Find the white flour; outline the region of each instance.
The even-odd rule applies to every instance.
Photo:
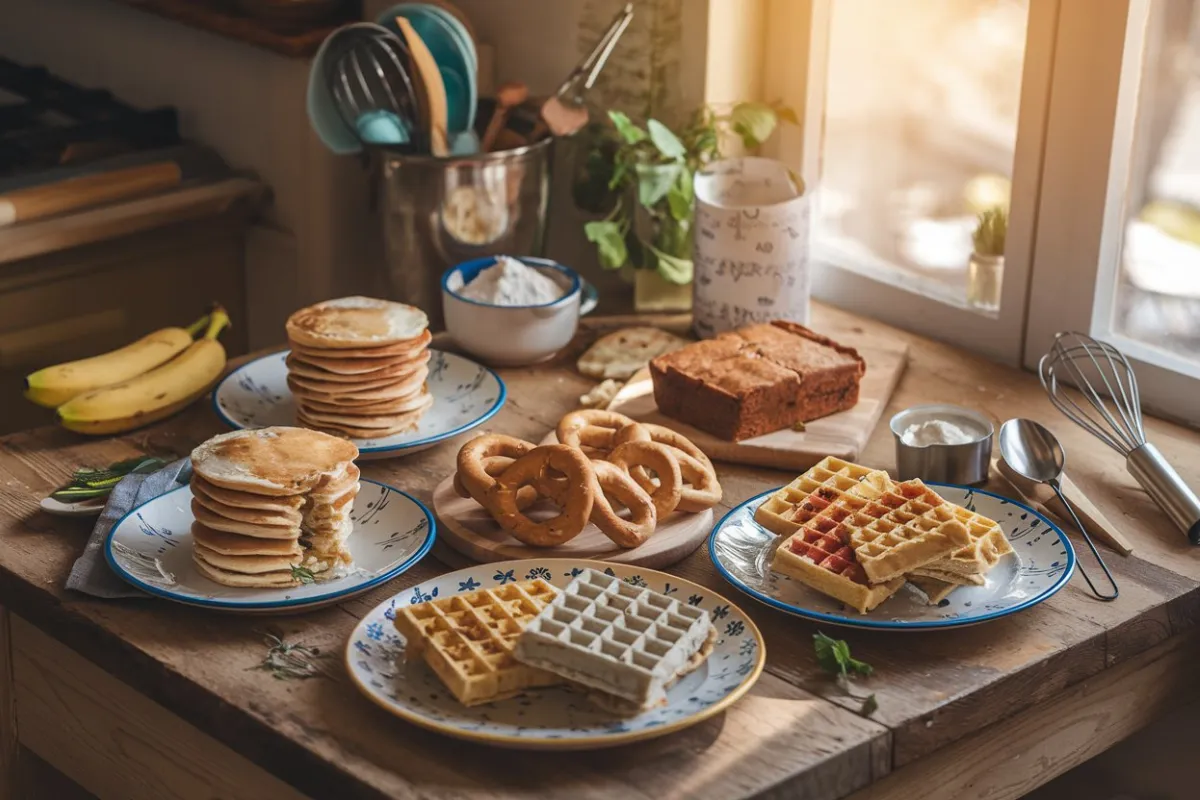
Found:
[[[909,426],[902,435],[902,441],[908,446],[927,446],[933,444],[951,445],[964,444],[976,441],[978,437],[952,422],[934,419]]]
[[[480,302],[504,306],[540,305],[553,302],[565,295],[565,290],[556,281],[517,259],[506,256],[498,256],[494,265],[483,270],[458,293],[462,297]]]

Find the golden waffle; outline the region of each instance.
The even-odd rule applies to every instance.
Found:
[[[997,522],[957,505],[950,504],[950,508],[961,523],[966,527],[970,540],[970,544],[948,556],[941,558],[928,566],[932,569],[963,576],[979,576],[991,570],[1002,557],[1013,552],[1010,544]]]
[[[953,511],[954,507],[918,480],[894,484],[875,498],[862,504],[841,523],[869,582],[883,583],[925,566],[970,544],[967,528]]]
[[[545,581],[538,579],[469,592],[395,610],[394,626],[406,639],[405,658],[411,661],[419,654],[459,701],[468,707],[512,697],[528,689],[558,684],[562,679],[543,670],[521,664],[512,658],[512,651],[523,629],[557,596],[557,590]]]
[[[804,525],[852,489],[856,495],[875,496],[890,486],[891,482],[885,471],[874,470],[833,457],[826,457],[822,461],[776,492],[759,506],[753,517],[758,524],[780,536],[792,536]]]
[[[795,579],[864,613],[873,609],[901,588],[905,581],[900,578],[876,585],[870,585],[863,570],[847,540],[842,537],[845,529],[823,516],[779,544],[772,563],[772,569]],[[828,524],[827,530],[820,530]]]

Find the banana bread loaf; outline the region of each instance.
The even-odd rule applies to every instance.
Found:
[[[661,413],[727,440],[739,441],[812,420],[852,407],[857,403],[861,378],[866,365],[858,353],[793,322],[776,321],[742,328],[657,357],[649,363],[656,402]]]

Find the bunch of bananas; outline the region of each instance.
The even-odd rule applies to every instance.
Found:
[[[165,418],[181,410],[206,393],[220,376],[226,364],[226,352],[216,337],[231,322],[224,308],[216,305],[211,312],[188,328],[171,327],[158,330],[124,347],[102,355],[49,367],[27,376],[25,397],[41,406],[56,408],[60,423],[68,429],[85,434],[106,435],[125,432]]]

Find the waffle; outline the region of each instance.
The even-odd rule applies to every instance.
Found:
[[[970,542],[967,546],[930,564],[931,569],[963,576],[978,576],[990,571],[1004,556],[1013,552],[1010,544],[997,522],[957,505],[950,504],[950,509],[967,530]]]
[[[848,531],[849,541],[870,583],[883,583],[925,566],[970,544],[968,531],[953,510],[954,506],[944,500],[918,479],[893,485],[850,515],[840,524]]]
[[[829,456],[772,495],[756,509],[754,518],[757,523],[779,536],[790,536],[798,532],[805,523],[812,519],[840,497],[853,490],[856,495],[876,496],[891,484],[885,471],[871,469]]]
[[[928,605],[938,605],[943,601],[954,591],[959,588],[959,584],[941,580],[937,578],[914,574],[907,577],[908,581],[926,596]]]
[[[800,581],[814,589],[838,600],[862,613],[869,612],[901,588],[905,581],[901,578],[871,586],[853,551],[835,525],[831,529],[823,532],[814,526],[804,528],[780,544],[776,551],[771,568]]]
[[[716,633],[707,612],[645,588],[640,588],[595,570],[583,570],[526,629],[517,642],[513,655],[517,660],[595,690],[618,701],[610,706],[636,712],[666,703],[666,688],[682,675],[701,664]]]
[[[472,706],[512,697],[528,689],[562,683],[558,676],[517,662],[512,658],[512,650],[523,630],[559,593],[545,581],[538,579],[479,590],[396,609],[394,626],[406,638],[405,658],[412,662],[419,654],[456,698],[465,705]]]

